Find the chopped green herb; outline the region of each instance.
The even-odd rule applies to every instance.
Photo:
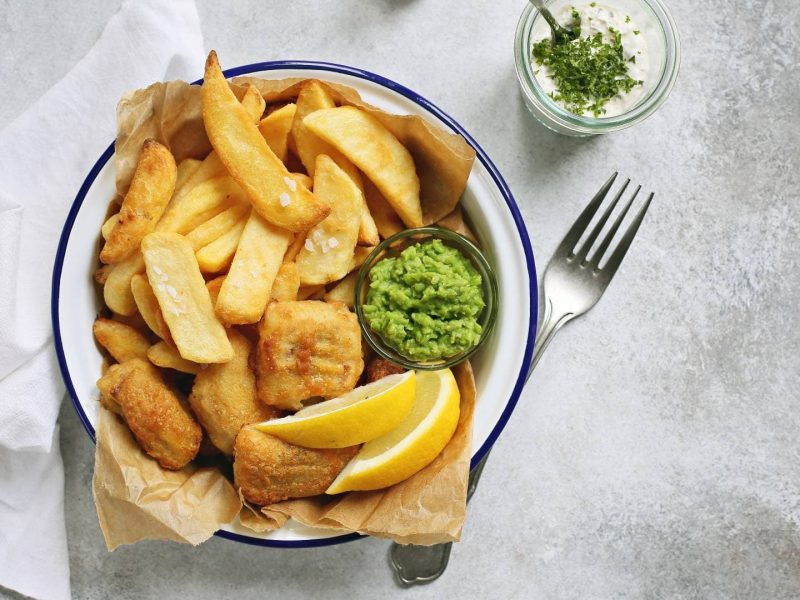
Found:
[[[589,37],[578,38],[568,43],[553,45],[548,37],[532,45],[532,56],[539,65],[548,67],[556,86],[556,91],[550,94],[554,101],[560,102],[570,111],[579,115],[589,111],[595,118],[605,113],[604,107],[610,99],[621,93],[627,93],[634,87],[643,83],[632,78],[628,73],[627,63],[636,61],[624,58],[620,32],[609,28],[612,40],[608,42],[603,39],[603,35],[599,32]],[[574,32],[580,28],[580,17],[574,9],[572,13],[573,21],[570,27]]]
[[[592,7],[596,7],[597,3],[596,5],[596,2],[591,2],[590,6]]]
[[[633,30],[633,34],[636,35],[640,35],[640,30]]]
[[[628,62],[632,63],[636,63],[636,55],[632,55],[628,60]]]
[[[630,23],[631,19],[629,15],[627,17],[626,15],[625,21],[626,25],[628,23]]]

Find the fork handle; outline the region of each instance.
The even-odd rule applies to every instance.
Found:
[[[559,329],[567,322],[576,316],[574,313],[564,313],[559,311],[555,311],[551,299],[546,299],[545,313],[541,328],[537,336],[532,359],[526,378],[526,382],[530,379],[531,375],[541,356],[551,340]]]

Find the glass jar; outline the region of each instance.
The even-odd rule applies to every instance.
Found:
[[[596,4],[627,13],[640,29],[647,46],[649,69],[644,81],[644,92],[633,105],[622,114],[606,117],[580,116],[567,110],[551,98],[537,79],[535,73],[539,67],[534,63],[531,53],[532,45],[550,33],[540,12],[529,4],[524,9],[517,27],[515,39],[515,64],[522,95],[528,109],[537,120],[555,132],[572,136],[586,136],[611,132],[629,127],[653,114],[664,102],[673,88],[679,70],[680,58],[680,43],[677,28],[671,15],[661,0],[602,0]],[[560,11],[564,6],[580,8],[584,4],[589,4],[589,0],[549,0],[547,4],[558,20]]]

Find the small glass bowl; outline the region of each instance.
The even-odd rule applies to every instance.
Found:
[[[528,109],[537,120],[549,129],[561,134],[580,137],[606,133],[630,127],[651,115],[665,102],[675,83],[680,66],[680,42],[677,27],[670,13],[661,0],[600,0],[597,4],[606,5],[638,15],[634,22],[646,33],[653,76],[646,78],[647,91],[639,101],[625,113],[611,117],[580,116],[570,112],[554,101],[544,90],[533,73],[539,67],[532,63],[531,50],[532,44],[541,38],[533,39],[533,31],[545,20],[530,3],[525,7],[517,26],[515,40],[515,62],[517,75],[523,98]],[[547,5],[555,8],[565,4],[564,0],[548,0]],[[579,6],[589,0],[565,2],[569,6]],[[648,78],[655,82],[648,84]]]
[[[498,304],[498,289],[494,272],[484,256],[477,246],[461,235],[451,230],[436,226],[430,226],[405,230],[394,235],[381,242],[369,255],[360,269],[356,283],[354,305],[364,338],[378,355],[407,369],[424,370],[437,370],[451,367],[469,358],[485,340],[492,329],[496,319]],[[482,328],[481,335],[477,343],[472,347],[456,355],[437,360],[417,361],[402,355],[385,341],[379,334],[371,329],[363,313],[362,304],[366,302],[367,293],[369,286],[369,274],[373,266],[384,258],[395,256],[410,245],[427,242],[437,238],[446,245],[457,249],[468,259],[481,276],[485,306],[479,317],[479,322]]]

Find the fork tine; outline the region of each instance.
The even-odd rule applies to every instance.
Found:
[[[613,276],[621,263],[635,236],[641,224],[655,194],[651,193],[647,199],[632,223],[629,226],[619,244],[600,273],[604,274],[609,281]]]
[[[641,189],[641,184],[636,189],[633,194],[617,217],[613,225],[609,230],[607,234],[598,247],[593,256],[591,262],[596,269],[599,265],[600,261],[605,253],[617,232],[638,194]]]
[[[580,215],[563,239],[556,250],[555,254],[572,257],[574,249],[583,233],[589,225],[591,221],[618,175],[616,171],[601,188]]]
[[[628,178],[607,208],[581,247],[576,253],[576,257],[582,258],[585,265],[586,258],[592,246],[602,230],[619,201],[630,182]]]

